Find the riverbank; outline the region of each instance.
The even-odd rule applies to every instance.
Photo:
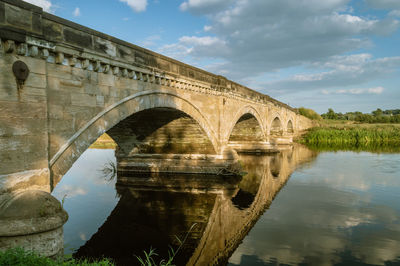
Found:
[[[400,152],[400,124],[362,124],[351,122],[328,120],[320,123],[320,126],[311,129],[297,141],[306,145],[311,149],[326,150],[342,150],[363,151]]]
[[[90,262],[86,260],[79,260],[71,259],[65,260],[59,259],[61,260],[55,260],[45,257],[40,256],[34,253],[26,251],[20,248],[11,249],[4,251],[0,251],[0,265],[9,266],[17,265],[46,266],[110,266],[115,265],[111,261],[107,259],[103,259],[98,261]]]
[[[107,134],[106,133],[102,135],[88,148],[93,149],[114,149],[118,146],[117,145],[113,139]]]

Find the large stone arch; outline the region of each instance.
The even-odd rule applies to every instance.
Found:
[[[138,112],[149,109],[156,108],[169,108],[178,110],[192,117],[201,127],[209,139],[217,153],[219,152],[218,140],[215,131],[197,107],[187,100],[172,92],[159,90],[153,90],[140,92],[127,97],[111,105],[99,113],[83,126],[71,137],[65,143],[50,160],[49,164],[52,175],[52,188],[55,186],[72,165],[89,146],[100,136],[126,118]]]
[[[241,117],[247,114],[250,114],[255,117],[261,129],[261,131],[263,135],[264,140],[266,139],[266,135],[265,130],[264,121],[258,111],[253,107],[249,105],[242,107],[237,113],[236,111],[236,113],[231,121],[227,131],[224,137],[224,139],[226,143],[228,142],[234,128]]]

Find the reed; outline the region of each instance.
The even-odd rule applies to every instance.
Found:
[[[369,151],[381,150],[391,152],[395,152],[400,150],[400,127],[392,125],[370,125],[366,126],[362,124],[353,124],[347,125],[345,124],[339,125],[333,126],[326,125],[322,127],[313,128],[306,133],[300,141],[302,143],[314,149],[344,150]]]

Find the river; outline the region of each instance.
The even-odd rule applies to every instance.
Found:
[[[240,160],[246,173],[242,179],[225,176],[138,176],[121,173],[115,176],[112,170],[117,164],[113,149],[88,149],[79,159],[51,193],[61,201],[70,218],[64,226],[64,252],[78,258],[86,257],[99,258],[103,256],[110,257],[119,265],[131,265],[138,262],[136,256],[143,256],[143,252],[155,248],[158,255],[155,259],[168,258],[168,247],[178,252],[174,260],[177,265],[189,264],[204,265],[210,264],[233,265],[391,265],[400,264],[400,154],[356,152],[315,152],[300,146],[290,147],[279,154],[262,156],[240,155]]]

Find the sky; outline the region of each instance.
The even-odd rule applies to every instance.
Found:
[[[400,109],[400,0],[135,0],[30,0],[26,1],[42,7],[45,11],[203,69],[226,77],[292,106],[311,108],[322,114],[332,107],[336,112],[360,111],[368,113],[379,108],[384,109]]]

